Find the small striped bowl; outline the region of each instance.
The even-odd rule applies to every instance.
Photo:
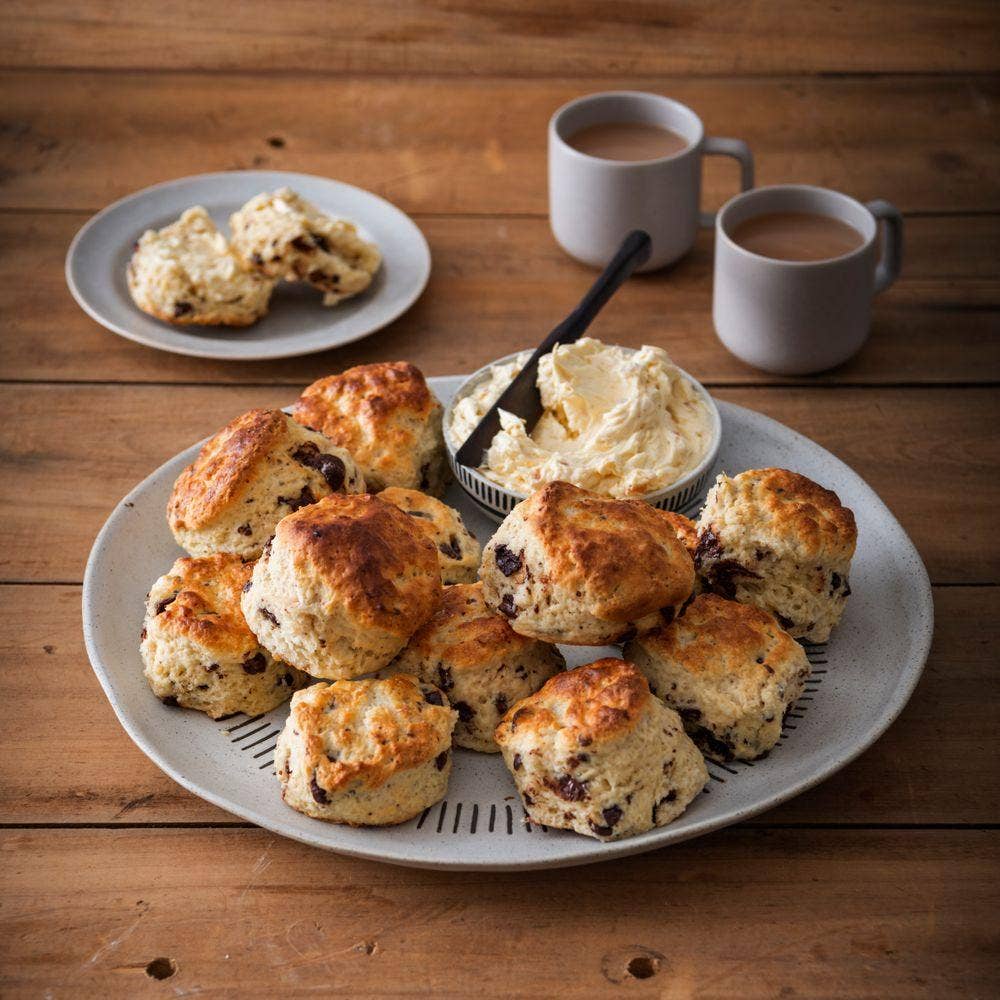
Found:
[[[454,405],[490,377],[492,366],[514,361],[520,352],[515,352],[484,366],[471,375],[460,387],[445,408],[443,416],[446,448],[449,463],[457,481],[481,510],[494,520],[500,521],[519,503],[527,497],[501,486],[474,468],[456,462],[456,448],[449,439],[447,429],[450,425]],[[680,370],[706,404],[712,424],[710,444],[701,462],[692,470],[666,488],[639,497],[658,509],[683,512],[704,493],[721,445],[721,419],[716,404],[705,388],[685,371]]]

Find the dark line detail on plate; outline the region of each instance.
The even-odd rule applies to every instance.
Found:
[[[453,835],[458,833],[462,811],[462,803],[460,802],[456,804],[455,818],[452,831]]]
[[[442,802],[437,825],[436,832],[440,834],[442,831],[447,810],[448,805],[447,800]]]
[[[269,767],[273,769],[275,763],[274,759],[272,759],[259,766],[258,770],[263,770]]]
[[[473,803],[473,805],[470,823],[470,835],[475,835],[477,831],[478,813],[478,804]]]
[[[248,750],[256,746],[280,735],[281,729],[275,729],[260,739],[244,745],[240,749],[244,751]]]
[[[265,722],[264,724],[253,730],[247,732],[231,740],[232,743],[236,744],[257,734],[268,728],[269,724]],[[240,749],[246,749],[241,747]]]
[[[508,836],[513,834],[513,814],[510,805],[506,805],[507,832]]]
[[[416,829],[420,829],[422,827],[428,816],[431,810],[431,807],[429,807],[423,811],[417,823]]]
[[[276,744],[273,745],[264,749],[264,750],[252,755],[255,760],[266,754],[276,751]]]
[[[491,804],[490,811],[490,816],[488,824],[488,832],[493,833],[495,828],[496,810],[496,804]]]
[[[239,724],[226,730],[227,733],[232,733],[263,718],[262,714],[249,719]]]
[[[532,827],[529,815],[523,809],[523,826],[525,830],[528,834],[532,833]]]

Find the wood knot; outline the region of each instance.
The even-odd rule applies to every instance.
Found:
[[[158,980],[163,980],[172,977],[177,971],[177,964],[172,958],[164,957],[158,957],[149,962],[146,966],[145,971],[150,978]]]
[[[636,980],[645,980],[656,976],[666,964],[665,955],[640,945],[632,945],[617,949],[605,955],[601,962],[602,973],[610,983],[621,984]]]

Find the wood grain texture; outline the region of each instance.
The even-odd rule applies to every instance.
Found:
[[[372,338],[336,351],[281,361],[234,363],[170,355],[136,345],[103,329],[80,310],[66,288],[62,266],[67,246],[86,214],[0,213],[0,300],[6,304],[5,336],[0,337],[0,373],[7,379],[69,381],[307,382],[319,372],[335,371],[356,363],[397,356],[410,359],[430,375],[472,371],[498,356],[533,344],[572,307],[594,274],[558,249],[543,218],[417,217],[430,243],[434,262],[430,285],[411,312]],[[827,374],[806,380],[809,384],[977,382],[1000,379],[1000,233],[995,216],[912,217],[906,221],[906,261],[901,281],[877,300],[872,339],[855,359]],[[693,253],[671,270],[632,279],[594,324],[592,332],[610,342],[636,346],[649,342],[665,347],[682,367],[708,383],[746,384],[795,381],[757,372],[731,356],[716,339],[711,319],[712,233],[703,230]]]
[[[856,996],[887,998],[989,997],[1000,988],[997,967],[990,954],[998,945],[994,905],[1000,836],[994,831],[759,831],[742,827],[640,857],[575,869],[508,874],[413,871],[332,856],[256,830],[5,831],[0,838],[6,901],[0,926],[0,982],[5,996],[234,996],[469,997],[805,997]],[[171,959],[177,971],[165,982],[150,981],[143,970],[155,958]],[[643,980],[627,975],[628,962],[641,955],[654,974]]]
[[[295,394],[286,387],[70,386],[0,385],[0,407],[7,416],[0,431],[0,500],[10,512],[3,526],[4,578],[9,581],[79,582],[92,540],[111,509],[133,486],[171,456],[253,406],[276,406],[290,404]],[[722,388],[715,395],[765,413],[818,441],[854,468],[878,492],[914,540],[935,583],[995,582],[1000,558],[1000,538],[994,528],[1000,397],[993,389],[967,389],[959,393],[934,388],[885,390],[802,388]]]
[[[174,4],[174,16],[164,19],[162,6],[148,0],[133,0],[126,9],[116,2],[58,0],[42,5],[13,0],[6,5],[7,30],[0,41],[0,66],[85,66],[106,68],[290,70],[345,74],[380,73],[483,75],[569,75],[868,72],[917,71],[996,71],[1000,24],[990,0],[935,2],[844,0],[836,4],[802,4],[793,0],[778,0],[758,5],[735,5],[716,0],[619,0],[611,4],[597,0],[509,0],[505,3],[434,0],[388,4],[373,0],[318,2],[314,0],[287,0],[279,9],[262,0],[238,4]]]
[[[0,731],[0,785],[6,790],[0,808],[0,824],[236,823],[240,820],[189,793],[166,776],[133,745],[118,722],[90,668],[80,633],[80,587],[0,586],[0,621],[18,624],[0,636],[0,658],[12,668],[0,672],[0,703],[5,706],[6,725]],[[899,721],[862,757],[818,787],[750,822],[754,825],[794,824],[987,824],[998,820],[996,804],[1000,797],[1000,771],[990,765],[1000,750],[1000,699],[986,695],[995,685],[995,651],[1000,642],[1000,588],[937,588],[935,592],[936,634],[926,672]],[[969,795],[966,782],[954,780],[957,774],[975,775],[976,795]],[[37,761],[60,761],[39,780]],[[135,618],[138,634],[142,608],[121,609]],[[72,734],[72,753],[66,753],[67,734]]]
[[[787,78],[730,80],[671,77],[554,80],[395,78],[383,79],[290,75],[25,72],[0,73],[7,125],[0,137],[0,207],[93,210],[150,184],[200,172],[259,167],[287,169],[335,177],[368,188],[412,212],[534,214],[546,213],[545,145],[547,120],[558,106],[581,93],[624,86],[667,93],[698,110],[710,134],[735,135],[748,141],[757,156],[757,183],[808,182],[841,189],[861,199],[890,198],[902,211],[1000,211],[1000,156],[996,109],[1000,80],[992,77]],[[704,170],[707,205],[718,205],[736,191],[737,171],[733,162],[710,156]]]

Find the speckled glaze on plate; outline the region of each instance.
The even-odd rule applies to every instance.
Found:
[[[240,716],[216,723],[196,712],[165,708],[151,693],[143,677],[138,647],[144,594],[180,553],[167,527],[164,510],[175,477],[197,452],[194,445],[162,466],[118,504],[96,540],[87,566],[83,594],[84,633],[91,664],[129,737],[158,765],[187,789],[239,817],[296,840],[349,855],[435,869],[517,870],[582,864],[643,852],[688,839],[761,813],[819,783],[859,755],[879,737],[902,710],[920,675],[930,646],[934,611],[926,571],[910,540],[877,495],[851,469],[816,444],[771,419],[735,405],[719,402],[724,437],[714,471],[734,472],[773,464],[794,469],[836,491],[858,518],[859,542],[851,576],[853,594],[842,622],[829,643],[807,649],[814,670],[805,694],[790,714],[782,739],[769,757],[751,766],[710,764],[708,788],[673,825],[607,845],[575,834],[528,825],[501,758],[458,749],[447,798],[405,825],[381,829],[352,829],[311,820],[283,805],[270,764],[276,736],[288,711],[286,705],[253,721]],[[461,509],[468,526],[485,542],[495,527],[455,485],[446,500]],[[572,667],[609,653],[604,650],[563,648]],[[446,403],[463,378],[429,379],[434,392]]]
[[[173,353],[225,360],[262,360],[302,355],[353,342],[379,330],[403,314],[417,299],[428,281],[431,259],[427,242],[416,224],[397,207],[368,191],[327,178],[281,171],[233,171],[193,176],[149,187],[110,205],[87,222],[75,236],[68,251],[65,268],[67,284],[80,307],[105,328],[144,345]],[[256,194],[289,186],[326,213],[356,223],[361,236],[376,243],[383,256],[382,266],[366,292],[335,307],[323,307],[321,294],[304,283],[280,282],[275,289],[268,314],[250,327],[173,326],[144,313],[133,302],[126,283],[126,269],[134,242],[146,229],[164,227],[192,205],[203,205],[227,238],[229,216]]]

